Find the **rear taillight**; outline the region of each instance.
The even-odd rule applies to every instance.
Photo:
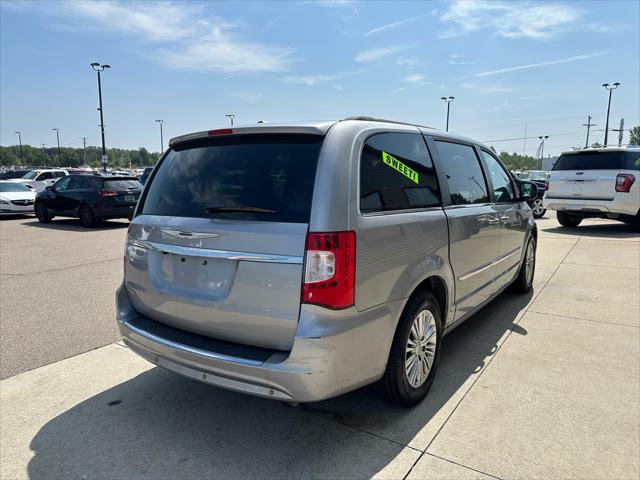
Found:
[[[631,187],[634,183],[635,179],[634,175],[628,174],[619,174],[616,179],[616,189],[615,187],[616,192],[629,192]]]
[[[98,191],[98,193],[99,197],[110,197],[117,196],[118,194],[117,192],[113,191],[103,190]]]
[[[323,233],[311,232],[307,235],[305,256],[304,281],[302,289],[302,303],[315,304],[334,309],[342,309],[354,305],[355,279],[355,257],[356,235],[354,231]]]
[[[547,180],[545,181],[544,190],[547,191],[549,190],[549,180]]]

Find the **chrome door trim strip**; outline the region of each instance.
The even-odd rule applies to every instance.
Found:
[[[293,256],[245,252],[210,249],[165,244],[141,240],[134,240],[129,242],[129,245],[161,252],[187,256],[192,256],[233,260],[240,261],[248,261],[268,263],[295,264],[303,265],[303,256]]]
[[[236,363],[255,366],[261,365],[265,362],[241,358],[204,350],[178,343],[158,336],[138,328],[125,321],[124,323],[127,328],[133,332],[147,339],[174,349],[219,360]]]
[[[472,277],[484,271],[511,257],[520,251],[522,247],[517,247],[511,251],[486,264],[479,267],[457,278],[459,281],[463,281]]]

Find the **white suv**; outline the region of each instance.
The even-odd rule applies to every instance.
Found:
[[[39,169],[31,171],[21,178],[17,178],[8,180],[15,183],[22,183],[38,192],[42,191],[48,186],[50,186],[57,182],[62,177],[69,175],[68,171],[64,169]]]
[[[560,224],[566,227],[577,227],[583,219],[594,217],[616,219],[630,224],[636,231],[640,230],[640,147],[617,148],[593,148],[564,152],[557,160],[549,177],[543,202],[544,208],[557,210],[557,217]]]

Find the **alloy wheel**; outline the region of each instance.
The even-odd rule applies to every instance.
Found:
[[[436,322],[434,316],[430,311],[425,309],[419,312],[414,319],[408,336],[405,354],[405,371],[408,382],[412,387],[417,388],[423,385],[426,381],[434,361],[436,351],[437,335]]]
[[[542,215],[544,211],[542,199],[537,199],[533,201],[532,209],[534,214],[537,215]]]
[[[525,276],[527,285],[530,285],[532,281],[535,263],[535,249],[534,242],[532,239],[528,244],[526,253],[525,264]]]

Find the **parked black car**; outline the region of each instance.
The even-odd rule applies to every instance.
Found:
[[[137,178],[121,176],[116,177],[99,174],[72,174],[61,179],[53,185],[48,187],[43,191],[37,194],[34,207],[36,215],[40,223],[49,223],[54,216],[77,217],[85,227],[94,227],[102,220],[110,218],[132,218],[135,206],[143,187]]]
[[[145,168],[142,175],[139,177],[139,181],[144,185],[146,182],[153,169],[153,167],[145,167]]]
[[[546,209],[543,206],[543,198],[545,190],[545,183],[548,176],[548,172],[535,170],[536,171],[526,171],[519,174],[514,174],[514,176],[520,180],[525,180],[535,184],[537,187],[538,194],[534,199],[527,202],[531,208],[535,219],[542,217],[546,213]]]
[[[0,180],[5,180],[17,178],[21,178],[32,170],[28,169],[18,169],[16,170],[6,170],[0,171]]]

